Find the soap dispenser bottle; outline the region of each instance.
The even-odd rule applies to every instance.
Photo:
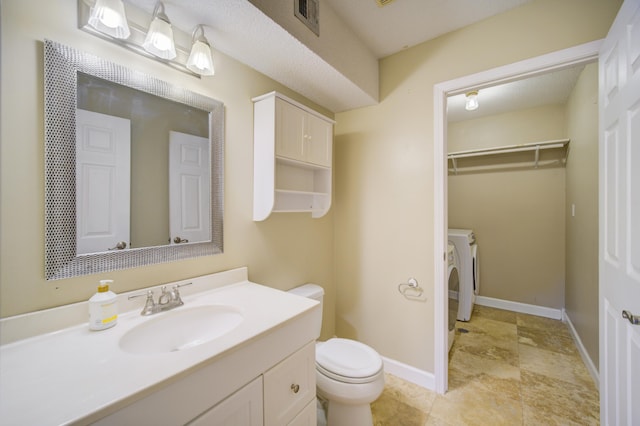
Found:
[[[109,290],[109,286],[114,280],[100,280],[100,283],[96,292],[89,300],[89,328],[92,330],[103,330],[115,326],[117,322],[117,295],[113,292]]]

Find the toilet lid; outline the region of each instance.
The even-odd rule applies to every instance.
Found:
[[[324,374],[337,380],[348,382],[362,382],[380,372],[382,368],[382,360],[379,354],[372,348],[362,343],[350,339],[332,338],[323,343],[317,345],[316,350],[316,364],[319,370]]]

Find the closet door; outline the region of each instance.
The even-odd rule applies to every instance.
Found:
[[[640,425],[640,219],[640,129],[640,0],[625,0],[600,51],[599,66],[600,150],[600,177],[599,245],[600,269],[600,387],[601,425]]]

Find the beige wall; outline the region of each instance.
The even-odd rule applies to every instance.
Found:
[[[585,67],[567,104],[568,134],[571,139],[570,157],[566,167],[566,278],[565,301],[566,311],[590,357],[596,367],[599,365],[598,280],[598,75],[597,64],[592,64]],[[571,204],[575,204],[575,217],[571,213]]]
[[[215,52],[216,76],[200,80],[96,38],[77,29],[75,0],[10,0],[1,3],[1,75],[0,216],[0,310],[3,317],[88,299],[95,291],[97,280],[108,277],[114,279],[113,290],[121,292],[242,266],[248,266],[250,279],[276,288],[287,289],[305,282],[316,282],[327,289],[324,317],[323,337],[334,334],[333,235],[333,212],[321,219],[313,219],[307,214],[278,214],[261,223],[252,222],[253,114],[252,97],[274,90],[278,90],[312,107],[311,103],[266,77],[220,53]],[[100,56],[221,101],[225,104],[225,179],[224,254],[109,273],[50,282],[44,281],[44,230],[43,43],[44,37]]]
[[[448,180],[448,227],[474,229],[479,244],[480,272],[480,295],[506,300],[560,309],[564,307],[564,271],[565,248],[564,240],[565,174],[562,163],[554,163],[537,169],[533,168],[534,152],[528,152],[515,155],[475,157],[466,162],[463,158],[458,161],[459,171],[457,175],[450,173]],[[501,146],[566,138],[565,105],[554,105],[518,111],[449,124],[447,138],[449,151]],[[476,168],[470,171],[463,166],[472,162]]]
[[[621,3],[617,1],[587,0],[536,0],[520,7],[386,58],[380,62],[380,105],[337,114],[335,161],[336,169],[335,214],[335,284],[337,289],[336,332],[341,336],[356,337],[373,346],[384,355],[426,371],[434,371],[433,288],[434,251],[433,216],[434,207],[433,166],[433,84],[605,37]],[[426,292],[426,302],[406,301],[397,292],[397,284],[414,275]]]

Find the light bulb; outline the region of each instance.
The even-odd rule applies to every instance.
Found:
[[[103,33],[111,36],[115,38],[124,39],[128,38],[130,34],[130,30],[127,21],[123,4],[121,0],[97,0],[91,11],[88,23],[90,26]]]
[[[190,55],[186,65],[188,69],[197,74],[211,76],[215,73],[211,48],[205,36],[203,27],[200,25],[194,29],[192,36],[193,43]]]
[[[176,58],[176,53],[173,35],[173,31],[169,20],[164,11],[164,5],[159,1],[154,10],[154,16],[144,41],[143,48],[148,52],[163,59],[170,60]]]
[[[475,91],[471,91],[473,92],[468,92],[466,95],[466,102],[465,109],[469,111],[475,110],[479,107],[479,103],[477,97],[479,92]]]

